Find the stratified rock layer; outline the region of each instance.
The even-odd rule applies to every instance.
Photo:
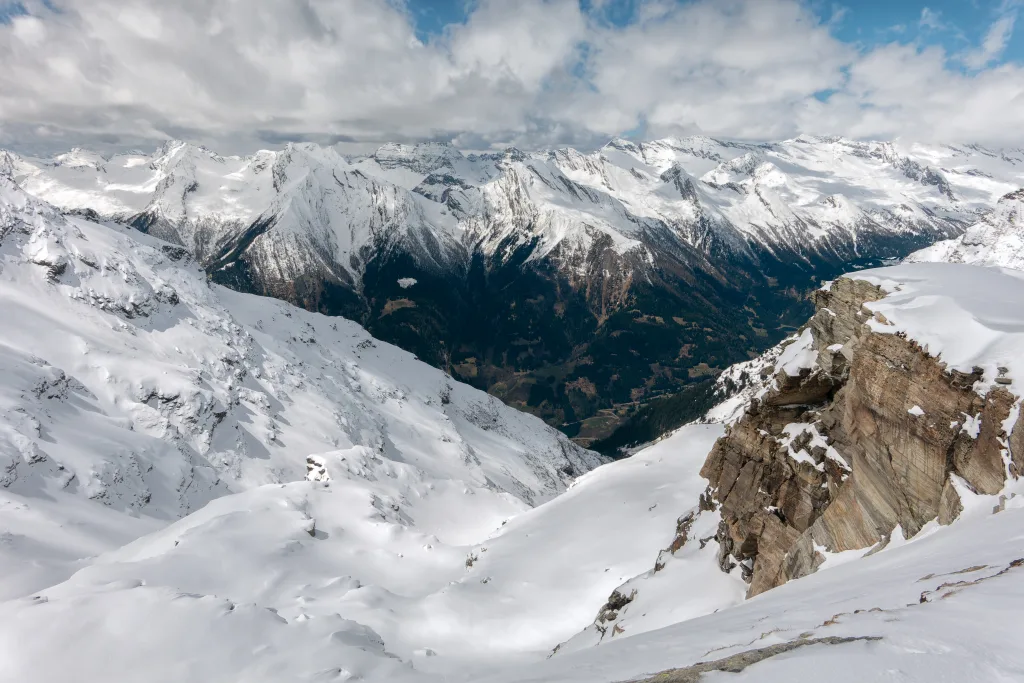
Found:
[[[902,333],[884,331],[889,322],[863,305],[885,297],[881,289],[865,281],[843,278],[816,294],[816,312],[809,324],[816,356],[813,365],[794,376],[779,368],[773,388],[751,403],[746,412],[716,444],[702,469],[720,506],[723,521],[719,530],[722,569],[729,570],[738,562],[750,580],[750,596],[814,571],[824,559],[821,550],[836,552],[869,547],[887,539],[898,527],[907,538],[916,534],[932,519],[948,525],[962,511],[959,489],[995,495],[1024,465],[1024,430],[1009,418],[1021,408],[1015,396],[1002,384],[983,394],[974,389],[982,371],[967,373],[951,370]]]

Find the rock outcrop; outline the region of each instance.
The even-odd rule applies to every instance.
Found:
[[[975,389],[982,369],[969,373],[951,370],[900,331],[885,332],[889,322],[863,304],[883,298],[886,292],[867,281],[843,278],[815,294],[816,312],[789,354],[783,350],[771,388],[751,401],[745,413],[715,445],[700,472],[710,481],[710,492],[720,505],[722,520],[718,533],[721,567],[727,571],[739,564],[749,582],[750,597],[816,570],[828,553],[867,548],[887,540],[898,528],[905,537],[915,536],[931,519],[947,525],[960,514],[962,491],[993,495],[1024,469],[1024,429],[1017,422],[1021,402],[1005,387],[1010,378],[1000,378],[988,392]]]

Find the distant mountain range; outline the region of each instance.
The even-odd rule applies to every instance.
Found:
[[[385,145],[369,156],[346,157],[333,148],[299,143],[245,157],[227,157],[183,142],[169,142],[152,154],[133,153],[105,156],[79,149],[46,160],[0,152],[0,169],[27,191],[66,211],[125,224],[185,247],[217,282],[359,321],[372,333],[560,427],[585,445],[607,435],[643,402],[705,380],[734,362],[747,359],[775,343],[811,312],[805,293],[844,270],[904,256],[937,241],[957,239],[991,211],[999,198],[1024,186],[1024,151],[802,137],[778,143],[752,144],[695,137],[642,143],[616,140],[590,155],[573,149],[467,154],[445,144]]]

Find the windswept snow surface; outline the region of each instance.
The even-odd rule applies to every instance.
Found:
[[[433,524],[458,529],[487,505],[455,507],[461,490],[447,497],[453,516],[440,524],[428,504],[407,493],[413,472],[397,463],[383,467],[371,453],[350,450],[323,455],[331,481],[271,485],[217,499],[186,518],[94,560],[63,583],[0,607],[0,616],[12,615],[11,632],[0,625],[0,641],[25,654],[7,662],[11,672],[44,674],[42,681],[76,673],[89,679],[135,680],[151,669],[156,681],[182,680],[185,673],[206,680],[270,680],[288,670],[289,680],[306,680],[335,668],[378,681],[491,671],[494,666],[540,660],[593,619],[595,611],[620,582],[651,569],[660,549],[670,544],[675,521],[705,485],[695,473],[721,427],[699,426],[684,429],[652,451],[602,467],[580,478],[567,493],[496,528],[490,539],[461,548],[418,529]],[[706,577],[729,588],[715,599],[707,587],[691,599],[701,613],[742,600],[742,581],[718,572],[713,548],[692,581]],[[132,658],[117,658],[117,651],[127,646],[121,629],[136,628],[147,619],[161,625],[134,645]],[[63,658],[40,664],[33,643],[58,639],[72,647]],[[39,608],[36,634],[26,641],[14,627],[30,609]],[[74,635],[99,621],[100,628],[85,638]],[[201,648],[196,634],[207,634],[211,644]],[[363,477],[375,460],[377,478]]]
[[[592,620],[611,592],[629,580],[652,572],[661,550],[672,544],[677,519],[692,510],[708,483],[698,475],[706,455],[723,431],[722,425],[690,425],[631,457],[601,467],[577,480],[567,493],[510,521],[495,538],[473,551],[477,559],[466,579],[440,601],[455,619],[464,618],[487,635],[467,636],[478,652],[546,651],[572,637]],[[703,585],[700,594],[676,596],[670,609],[677,621],[688,615],[703,614],[741,601],[746,587],[737,575],[731,577],[717,570],[715,543],[698,555],[694,541],[692,554],[680,554],[678,565],[665,575],[665,586],[680,581]],[[652,628],[635,609],[624,623],[632,635]]]
[[[892,267],[860,271],[846,276],[880,285],[888,294],[885,298],[865,305],[880,315],[868,321],[874,331],[884,333],[904,333],[929,353],[940,358],[950,368],[970,373],[976,366],[985,371],[976,388],[984,392],[1001,378],[1011,392],[1020,395],[1024,389],[1024,298],[1024,272],[1010,269],[939,263],[912,263]]]
[[[966,519],[948,528],[930,527],[911,541],[898,541],[863,559],[852,558],[741,604],[655,630],[610,640],[607,644],[521,661],[482,650],[490,662],[470,661],[425,646],[404,654],[400,638],[389,641],[387,624],[370,627],[349,615],[360,607],[384,620],[421,619],[410,602],[345,574],[355,564],[375,564],[373,576],[382,583],[419,590],[442,582],[462,557],[361,515],[356,488],[309,482],[266,487],[220,499],[170,527],[103,556],[64,583],[0,605],[0,637],[5,653],[0,675],[3,680],[207,681],[338,680],[470,682],[619,681],[803,639],[830,637],[872,639],[810,646],[760,662],[729,678],[741,681],[812,680],[826,670],[830,681],[882,680],[896,670],[904,681],[931,682],[944,675],[959,681],[1018,680],[1024,667],[1013,624],[1024,603],[1024,513],[1021,496],[1009,499],[1004,512],[989,514],[996,497],[968,498]],[[545,578],[554,566],[552,540],[560,527],[550,526],[546,540],[531,540],[538,527],[527,524],[502,538],[491,539],[486,553],[512,551],[521,576]],[[627,524],[646,521],[628,512],[605,534],[556,554],[565,573],[557,597],[572,595],[570,562],[577,559],[585,573],[614,560],[614,550]],[[650,605],[666,611],[689,603],[705,604],[713,593],[700,572],[665,582]],[[505,592],[504,599],[480,604],[474,613],[518,614],[512,592],[527,593],[534,585],[499,584],[514,577],[496,571],[486,585],[472,571],[440,593],[474,584]],[[461,626],[472,639],[517,639],[518,631],[486,619]],[[427,643],[451,614],[428,602],[428,622],[420,625]],[[609,489],[600,485],[581,513],[607,503]],[[547,631],[546,618],[558,613],[554,605],[545,605],[535,624]],[[375,554],[359,550],[366,539],[381,547]],[[571,527],[560,531],[564,542],[576,535]],[[403,547],[405,557],[386,556]],[[529,515],[544,516],[545,505]]]
[[[652,632],[612,642],[606,646],[556,656],[543,663],[472,678],[481,683],[585,683],[633,680],[665,670],[713,661],[775,645],[829,637],[863,639],[842,643],[812,644],[754,663],[738,672],[704,674],[702,681],[768,682],[825,680],[838,683],[893,680],[926,683],[942,680],[975,682],[1012,681],[1024,679],[1024,654],[1019,647],[1018,615],[1024,607],[1024,502],[1019,494],[1008,502],[1005,512],[980,516],[895,544],[870,556],[842,563],[772,590],[734,607]],[[677,596],[692,588],[679,584]]]

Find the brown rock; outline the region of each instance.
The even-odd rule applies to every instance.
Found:
[[[943,489],[940,499],[940,507],[938,517],[939,523],[943,525],[949,525],[958,518],[963,509],[962,503],[960,497],[951,481],[948,480]]]
[[[885,292],[867,283],[840,278],[829,291],[816,293],[817,311],[809,323],[818,353],[818,370],[795,377],[776,375],[777,390],[771,391],[715,444],[702,470],[721,506],[723,523],[718,535],[723,569],[732,568],[734,560],[751,569],[750,596],[816,570],[823,558],[814,549],[816,545],[839,551],[869,547],[888,537],[898,524],[909,538],[934,518],[947,525],[959,515],[963,506],[949,476],[958,475],[979,493],[993,494],[1002,489],[1007,472],[1003,452],[1008,447],[1012,473],[1024,472],[1024,428],[1016,424],[1008,436],[1001,428],[1015,406],[1014,397],[1000,385],[982,397],[972,389],[983,373],[979,367],[968,373],[950,370],[904,335],[876,333],[863,323],[873,315],[863,304],[882,298]],[[828,457],[821,445],[810,446],[810,435],[797,437],[790,445],[794,452],[809,451],[815,464],[796,461],[780,443],[787,423],[811,423],[846,462],[848,468]],[[981,418],[976,438],[962,428],[969,415]],[[907,412],[918,405],[925,413],[916,417]]]

